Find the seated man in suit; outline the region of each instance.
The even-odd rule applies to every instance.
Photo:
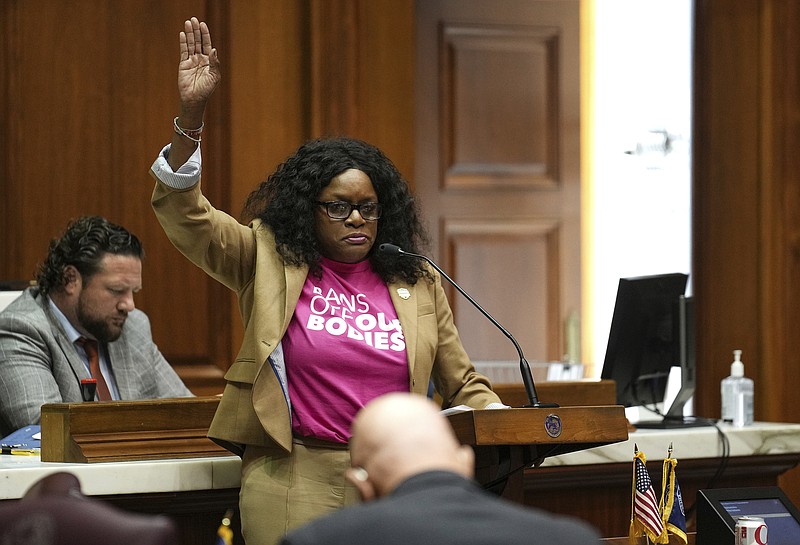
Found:
[[[46,258],[37,271],[37,286],[28,288],[0,314],[0,438],[23,426],[40,423],[40,408],[44,403],[82,402],[81,380],[94,378],[97,382],[96,399],[105,400],[187,397],[192,395],[159,351],[152,338],[149,320],[143,312],[135,309],[133,297],[140,288],[143,251],[140,241],[124,228],[97,216],[79,218],[70,224],[61,238],[52,241]]]
[[[347,477],[357,488],[365,503],[345,508],[288,533],[281,545],[326,545],[349,544],[412,545],[416,544],[459,545],[477,545],[523,543],[531,545],[583,545],[600,543],[595,529],[580,521],[518,505],[481,490],[472,479],[474,460],[472,448],[459,444],[449,423],[432,402],[418,395],[403,393],[391,393],[377,398],[364,407],[354,421],[350,443],[352,467],[347,470]]]

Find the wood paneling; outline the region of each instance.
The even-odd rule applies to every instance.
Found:
[[[529,361],[559,361],[564,354],[559,310],[561,306],[559,264],[561,234],[560,222],[539,218],[472,217],[443,220],[441,239],[446,251],[442,266],[469,293],[480,293],[479,301],[491,301],[491,307],[480,303],[494,318],[512,333]],[[512,343],[496,328],[489,325],[485,317],[446,283],[445,288],[454,313],[459,319],[458,325],[464,346],[473,360],[497,360],[518,361],[519,357]],[[486,279],[499,279],[495,283]]]
[[[126,511],[154,514],[165,514],[175,522],[179,530],[179,542],[175,545],[201,545],[214,543],[219,526],[227,511],[232,511],[231,528],[233,532],[233,545],[244,545],[238,508],[239,487],[230,489],[202,490],[176,493],[172,492],[163,493],[93,496]]]
[[[555,188],[558,184],[559,107],[559,36],[557,27],[494,25],[470,25],[442,21],[440,33],[442,134],[441,143],[441,179],[446,188],[470,187],[491,190],[504,186],[539,187]]]
[[[694,178],[693,219],[694,254],[693,287],[696,298],[698,357],[697,379],[701,386],[696,397],[696,413],[706,416],[719,415],[719,381],[729,374],[733,349],[742,349],[748,375],[755,379],[760,395],[763,385],[759,379],[763,363],[761,355],[758,285],[760,281],[759,214],[759,81],[760,77],[758,1],[738,2],[723,9],[712,2],[699,1],[697,5],[694,110],[695,130],[693,141]],[[758,403],[757,418],[764,406]]]
[[[175,83],[178,54],[178,34],[185,19],[193,15],[207,21],[222,62],[223,79],[208,107],[204,137],[203,190],[215,206],[238,217],[247,194],[306,139],[335,132],[360,137],[381,146],[407,175],[413,170],[412,109],[413,8],[410,2],[344,0],[336,2],[281,0],[268,3],[230,2],[103,0],[69,3],[56,0],[8,1],[0,7],[2,54],[0,153],[0,279],[32,279],[36,264],[44,257],[49,240],[61,232],[71,217],[98,213],[130,229],[142,239],[146,252],[142,291],[135,302],[150,315],[156,344],[198,394],[222,390],[221,376],[238,351],[243,333],[235,296],[188,262],[168,241],[149,207],[153,180],[146,174],[159,149],[171,139],[171,122],[179,107]]]
[[[577,466],[543,466],[524,470],[524,504],[557,513],[569,514],[587,521],[598,529],[603,537],[623,536],[627,534],[630,522],[631,500],[632,464],[628,462]],[[679,461],[678,472],[680,487],[687,515],[687,530],[695,531],[694,508],[697,490],[707,488],[712,479],[718,488],[739,487],[775,486],[780,475],[798,463],[798,457],[795,453],[770,456],[750,456],[729,458],[722,478],[714,479],[721,463],[718,458],[696,459],[684,458]],[[646,463],[653,482],[654,491],[661,491],[662,460]]]
[[[794,1],[781,2],[767,2],[764,10],[765,46],[764,91],[767,97],[762,105],[766,125],[770,128],[764,138],[764,156],[761,162],[764,191],[761,212],[767,220],[761,230],[761,241],[764,247],[762,265],[764,278],[760,288],[764,336],[762,341],[764,370],[758,377],[762,419],[800,422],[800,407],[797,403],[797,393],[800,388],[800,376],[795,370],[800,364],[800,258],[800,123],[800,75],[797,69],[800,64],[800,39],[796,30],[800,27],[800,5]],[[781,478],[781,485],[796,505],[800,505],[800,468],[796,468]]]
[[[579,41],[579,2],[506,1],[493,4],[490,10],[483,1],[418,0],[416,4],[416,133],[418,190],[424,215],[432,231],[432,256],[470,293],[513,334],[530,360],[561,360],[566,351],[563,331],[569,315],[580,312]],[[458,295],[449,298],[466,349],[475,360],[519,360],[512,344]]]
[[[9,147],[1,189],[8,205],[8,229],[2,233],[3,278],[32,278],[37,263],[45,256],[48,241],[59,234],[71,218],[88,214],[100,214],[134,232],[143,242],[147,255],[143,275],[143,289],[136,303],[149,314],[154,326],[154,338],[172,362],[213,363],[229,352],[228,343],[224,342],[227,320],[212,325],[207,318],[221,292],[169,245],[149,208],[152,183],[146,172],[160,147],[171,137],[171,119],[177,112],[175,81],[178,31],[188,12],[206,18],[206,10],[197,10],[197,2],[148,3],[145,10],[140,2],[90,0],[76,4],[51,1],[5,3],[3,8],[9,37],[14,43],[17,58],[4,69],[12,83],[3,109],[8,113],[3,127]],[[211,150],[226,138],[212,134],[206,144]],[[223,200],[224,192],[210,190],[215,201]]]
[[[204,189],[210,184],[229,190],[228,203],[214,203],[239,219],[245,201],[250,192],[308,137],[308,115],[307,66],[308,46],[306,34],[307,16],[302,2],[283,0],[263,5],[241,0],[230,2],[228,13],[229,25],[223,29],[227,53],[224,53],[223,80],[227,84],[222,88],[229,94],[212,98],[212,111],[223,104],[229,117],[219,120],[226,135],[225,147],[213,156],[204,150],[204,159],[209,166],[216,165],[219,176],[214,179],[205,176]],[[225,320],[230,324],[229,351],[221,362],[226,369],[239,347],[243,334],[243,326],[236,298],[230,293],[220,299],[217,322]]]
[[[750,0],[723,4],[710,0],[696,0],[695,100],[693,237],[694,245],[694,285],[698,323],[698,355],[696,412],[704,416],[719,416],[719,381],[729,373],[732,349],[742,348],[746,374],[755,380],[755,418],[762,420],[798,422],[800,409],[795,400],[800,384],[800,375],[794,371],[800,364],[800,243],[800,157],[797,152],[800,147],[800,82],[796,68],[800,62],[800,6],[792,0]],[[782,486],[795,503],[800,503],[800,470],[794,469],[781,478]]]
[[[413,82],[414,34],[413,0],[310,0],[309,25],[310,53],[309,57],[310,125],[311,137],[344,135],[363,139],[381,148],[413,186]]]
[[[800,6],[795,2],[766,2],[762,12],[763,41],[761,90],[762,96],[761,109],[764,129],[759,179],[761,184],[760,212],[763,219],[760,232],[762,278],[759,287],[763,336],[761,359],[763,370],[757,378],[762,382],[761,393],[762,419],[800,421],[800,406],[796,402],[796,393],[800,387],[800,377],[792,371],[800,362],[800,156],[797,152],[800,147],[800,78],[796,67],[800,66],[800,38],[796,35],[800,23]]]

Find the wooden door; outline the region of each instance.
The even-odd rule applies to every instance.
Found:
[[[419,0],[416,4],[415,183],[433,243],[431,251],[442,267],[516,337],[529,361],[560,360],[568,349],[577,357],[577,343],[566,346],[564,330],[569,316],[580,311],[580,242],[579,1],[484,0]],[[450,299],[464,344],[474,361],[492,360],[519,361],[513,345],[462,297],[451,290]]]

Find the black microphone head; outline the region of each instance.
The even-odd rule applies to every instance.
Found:
[[[402,253],[402,251],[400,247],[396,245],[389,243],[384,243],[379,246],[379,250],[383,253],[394,255],[398,255]]]

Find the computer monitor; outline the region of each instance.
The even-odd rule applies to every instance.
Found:
[[[699,490],[697,497],[697,528],[696,545],[723,545],[727,543],[734,544],[734,528],[738,517],[749,515],[763,518],[767,527],[769,545],[800,545],[800,512],[779,487],[755,487],[751,488],[738,488]]]
[[[637,427],[677,427],[687,425],[700,425],[705,422],[683,418],[683,408],[694,392],[695,384],[694,314],[692,298],[684,295],[689,275],[682,273],[670,273],[660,275],[620,278],[605,358],[601,378],[615,380],[617,391],[617,403],[626,406],[647,406],[663,402],[670,370],[674,366],[681,367],[681,388],[670,407],[663,410],[664,418],[656,421],[636,423]]]

